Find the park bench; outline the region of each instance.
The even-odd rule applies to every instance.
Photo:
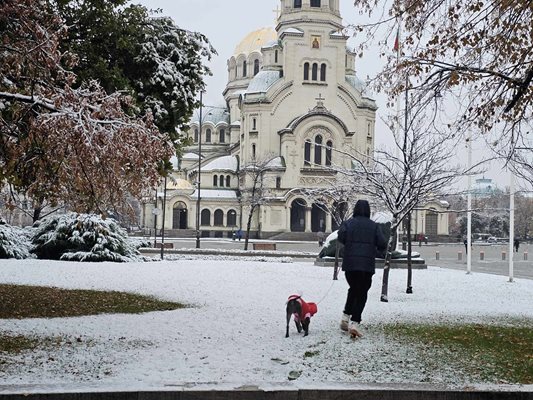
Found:
[[[253,249],[256,250],[276,250],[276,244],[274,243],[268,243],[261,242],[257,243],[253,243]]]
[[[164,249],[172,249],[174,247],[173,244],[174,243],[156,243],[155,248],[161,248],[163,246]]]

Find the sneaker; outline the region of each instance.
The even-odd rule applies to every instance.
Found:
[[[362,330],[360,325],[361,324],[354,321],[350,321],[350,322],[348,330],[349,333],[352,338],[362,338],[363,336]]]
[[[340,324],[340,329],[343,331],[348,331],[349,327],[348,325],[349,323],[350,315],[346,314],[343,314]]]

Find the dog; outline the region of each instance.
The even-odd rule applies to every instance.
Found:
[[[317,313],[317,305],[311,302],[307,303],[298,295],[291,295],[288,299],[286,307],[286,338],[290,337],[289,336],[289,325],[291,316],[294,316],[295,323],[298,333],[304,332],[304,336],[308,336],[309,332],[310,319],[313,315]]]

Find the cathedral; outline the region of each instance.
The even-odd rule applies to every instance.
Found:
[[[192,145],[185,148],[181,157],[172,159],[175,171],[164,187],[158,190],[157,205],[152,201],[144,204],[143,226],[162,228],[164,206],[164,226],[168,235],[191,236],[199,226],[203,237],[227,237],[239,229],[246,230],[250,207],[244,196],[252,184],[244,172],[251,165],[261,164],[264,170],[261,180],[265,200],[252,213],[251,233],[256,238],[314,238],[319,231],[330,232],[338,227],[330,213],[306,194],[309,188],[331,187],[335,173],[331,166],[351,167],[351,160],[334,149],[355,149],[360,155],[371,155],[374,149],[376,102],[364,94],[364,85],[356,73],[356,54],[347,47],[348,36],[344,35],[338,0],[280,0],[281,7],[275,28],[263,28],[250,33],[236,47],[234,53],[227,62],[227,83],[223,93],[226,107],[205,107],[193,117],[187,135]]]

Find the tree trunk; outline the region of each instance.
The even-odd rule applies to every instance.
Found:
[[[333,280],[338,280],[339,262],[339,258],[340,248],[338,238],[338,236],[336,242],[335,260],[334,265],[334,269]]]
[[[255,210],[255,206],[252,206],[250,210],[247,223],[245,241],[244,246],[244,250],[248,250],[249,234],[250,234],[251,224],[253,216],[254,210]]]
[[[34,204],[34,206],[32,218],[32,222],[34,223],[40,219],[41,215],[42,212],[44,208],[43,206],[44,200],[40,199],[38,199]]]
[[[36,206],[38,207],[34,207],[33,212],[32,218],[32,222],[34,223],[40,219],[41,211],[42,213],[42,207],[40,206]]]
[[[412,249],[411,226],[411,213],[409,213],[407,217],[407,233],[408,231],[407,238],[407,267],[408,271],[407,280],[407,285],[406,294],[412,294]]]
[[[397,231],[397,227],[393,229],[392,228],[396,223],[397,218],[393,216],[393,220],[391,222],[391,232],[388,243],[384,265],[383,277],[382,282],[382,288],[380,300],[383,302],[388,302],[388,285],[390,268],[392,253],[394,246],[396,238]]]

